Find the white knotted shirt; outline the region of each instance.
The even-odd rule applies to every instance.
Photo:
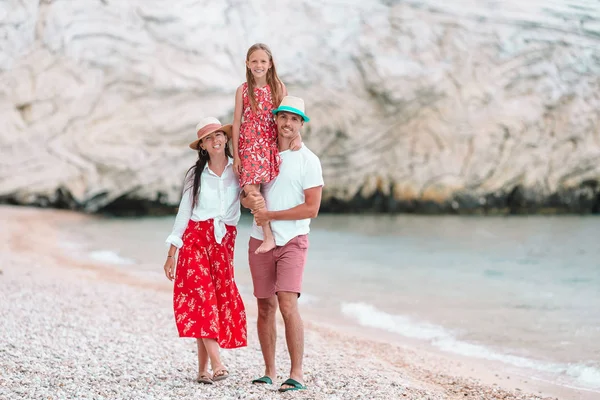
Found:
[[[192,208],[192,188],[190,184],[186,184],[172,231],[165,242],[181,248],[183,244],[182,237],[187,227],[189,220],[198,221],[214,220],[214,227],[215,239],[217,243],[221,242],[226,233],[226,225],[236,226],[240,218],[240,188],[238,179],[233,170],[233,159],[228,157],[228,163],[220,177],[211,170],[207,164],[202,172],[199,192],[196,206]]]

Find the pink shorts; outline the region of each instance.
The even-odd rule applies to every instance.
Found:
[[[302,278],[309,244],[307,235],[300,235],[295,237],[283,246],[278,246],[274,249],[266,253],[260,254],[255,254],[255,250],[261,245],[262,241],[251,237],[249,243],[249,262],[254,288],[254,296],[260,299],[269,298],[281,291],[301,294]]]

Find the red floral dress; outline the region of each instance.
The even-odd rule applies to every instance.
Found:
[[[227,232],[219,245],[214,238],[214,223],[211,219],[206,221],[190,221],[182,238],[183,243],[178,256],[173,297],[176,324],[180,337],[207,338],[215,338],[221,348],[235,348],[247,345],[247,323],[244,305],[235,282],[233,265],[235,240],[237,232],[236,227],[226,225]]]
[[[260,184],[269,182],[275,178],[279,172],[280,158],[277,145],[277,132],[274,117],[272,111],[276,108],[273,103],[269,85],[254,89],[254,94],[257,101],[257,108],[255,113],[252,109],[248,93],[248,85],[244,82],[242,91],[243,99],[243,122],[240,129],[240,135],[238,149],[243,170],[240,176],[240,187],[250,184]]]

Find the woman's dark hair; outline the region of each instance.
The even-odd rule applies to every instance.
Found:
[[[196,206],[200,187],[201,177],[202,172],[210,158],[208,152],[200,147],[200,141],[198,144],[198,158],[196,162],[186,173],[186,175],[184,187],[184,191],[191,188],[192,202],[192,209]],[[225,155],[228,157],[232,157],[229,146],[229,142],[227,142],[225,148]]]

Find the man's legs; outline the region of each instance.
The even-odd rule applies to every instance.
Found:
[[[280,291],[277,294],[280,310],[284,321],[285,327],[286,340],[291,362],[290,378],[304,384],[302,362],[303,362],[304,342],[304,332],[303,323],[298,308],[298,293]],[[291,387],[288,385],[283,385],[282,388]]]
[[[304,333],[303,323],[298,308],[298,299],[299,295],[302,291],[302,279],[309,245],[307,235],[300,235],[290,240],[287,244],[278,249],[279,253],[277,259],[277,276],[276,291],[280,310],[284,321],[285,327],[286,340],[291,362],[290,378],[304,385],[303,373]],[[289,385],[282,385],[281,389],[286,389],[290,387]]]
[[[265,364],[265,375],[269,377],[273,380],[276,378],[275,351],[276,351],[276,313],[278,302],[276,297],[274,296],[264,299],[257,299],[258,310],[257,327],[258,335],[262,353]]]
[[[274,254],[273,250],[266,253],[261,253],[257,254],[256,251],[262,242],[252,237],[249,239],[249,246],[248,251],[250,268],[253,282],[254,294],[257,299],[258,314],[257,323],[257,328],[259,340],[265,364],[265,375],[274,380],[276,377],[275,354],[276,338],[276,312],[278,305],[277,297],[275,295],[276,269]]]

